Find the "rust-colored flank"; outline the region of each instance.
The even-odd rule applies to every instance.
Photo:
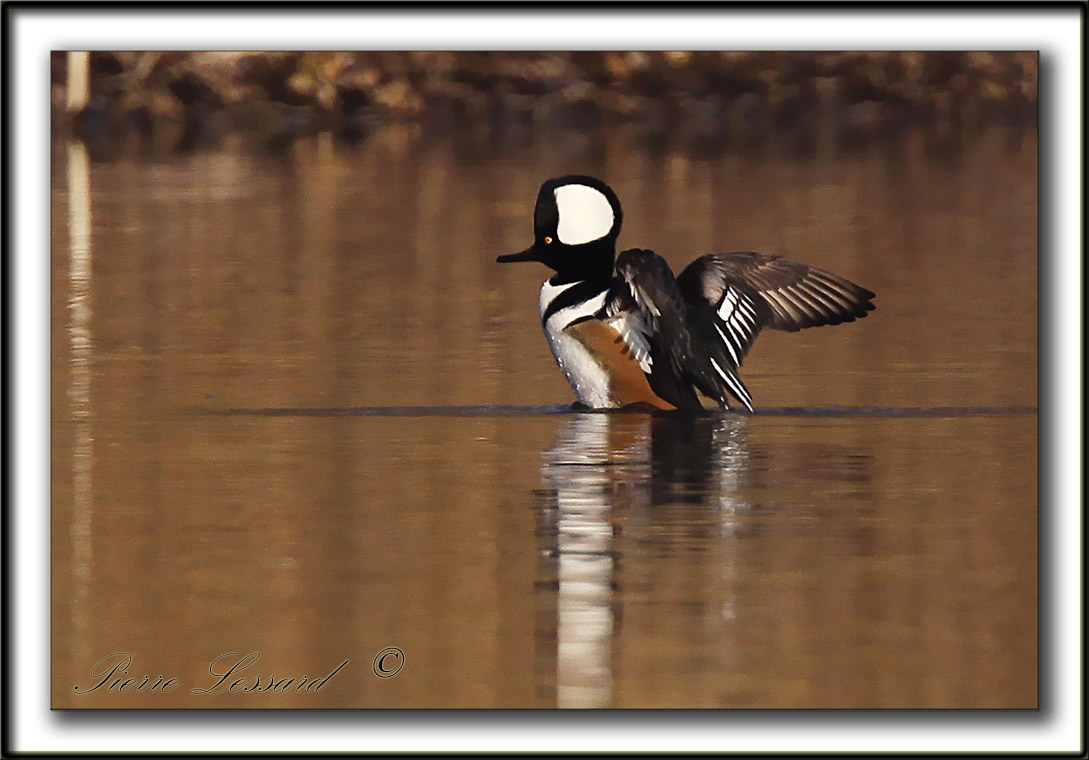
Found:
[[[642,368],[617,330],[605,323],[591,319],[573,325],[565,331],[581,342],[608,375],[611,400],[615,406],[620,407],[635,404],[645,404],[659,409],[670,410],[677,408],[658,396],[652,389]]]

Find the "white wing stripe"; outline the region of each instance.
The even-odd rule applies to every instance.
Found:
[[[718,332],[729,351],[736,365],[741,365],[737,354],[731,342],[719,327],[715,324],[716,331]]]
[[[746,342],[751,334],[751,329],[735,315],[735,318],[731,319],[728,324],[735,328],[737,333],[739,333],[743,336],[745,340],[740,342],[742,343]]]
[[[743,346],[744,342],[740,335],[739,335],[732,322],[725,322],[726,326],[730,333],[733,337],[735,341],[735,345],[739,347]]]
[[[710,360],[715,369],[729,386],[736,396],[743,401],[747,407],[751,408],[751,398],[745,390],[731,375],[727,373],[716,363],[713,357]]]
[[[731,288],[727,288],[717,313],[721,319],[726,320],[734,313],[737,303],[737,293]]]

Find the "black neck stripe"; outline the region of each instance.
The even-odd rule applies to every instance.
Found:
[[[551,316],[561,310],[590,300],[608,289],[608,283],[604,284],[588,280],[578,283],[568,288],[555,297],[547,306],[542,315],[542,322],[547,322]]]

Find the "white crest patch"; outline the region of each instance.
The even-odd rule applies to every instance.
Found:
[[[599,239],[607,235],[612,228],[615,216],[608,199],[602,192],[586,185],[571,184],[558,187],[554,191],[558,212],[557,236],[561,242],[567,245],[579,245]]]

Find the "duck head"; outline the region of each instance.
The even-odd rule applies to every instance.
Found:
[[[580,175],[568,175],[544,181],[539,191],[534,212],[534,241],[530,247],[517,253],[498,256],[497,261],[502,263],[528,261],[543,262],[562,276],[580,279],[598,276],[611,277],[617,240],[622,225],[622,212],[618,198],[610,187],[596,178]]]

